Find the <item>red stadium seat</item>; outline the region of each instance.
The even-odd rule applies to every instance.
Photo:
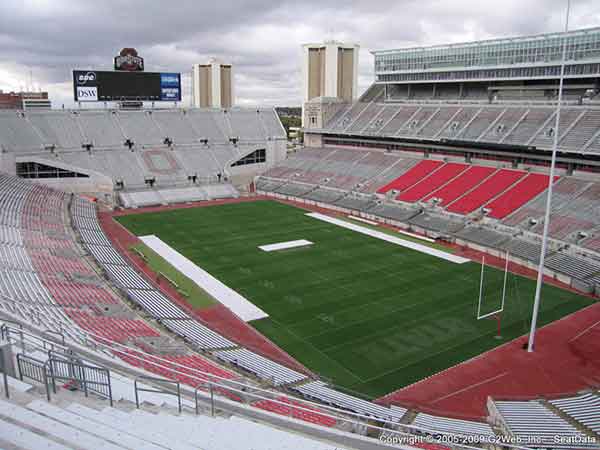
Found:
[[[379,193],[384,194],[392,190],[403,191],[417,183],[434,171],[440,168],[444,164],[442,161],[430,160],[423,160],[416,165],[401,176],[384,186],[377,191]]]
[[[448,211],[460,214],[468,214],[481,207],[494,198],[499,195],[526,175],[526,172],[506,169],[501,169],[492,176],[487,179],[476,188],[450,205],[447,209]]]
[[[489,217],[498,219],[502,219],[510,214],[544,191],[548,187],[549,177],[543,174],[531,174],[507,191],[485,206],[491,210]],[[559,177],[555,177],[554,182],[558,180]]]
[[[446,206],[475,187],[494,173],[498,169],[484,166],[471,166],[470,168],[462,173],[456,178],[446,185],[435,191],[434,191],[422,200],[426,202],[434,198],[440,199],[440,206]]]
[[[468,167],[468,165],[456,163],[448,163],[432,174],[403,192],[395,199],[411,203],[415,203],[428,194],[439,188],[465,171]]]

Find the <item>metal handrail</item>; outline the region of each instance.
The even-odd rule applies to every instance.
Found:
[[[61,340],[62,345],[64,346],[65,344],[65,337],[63,333],[61,332],[56,331],[52,330],[45,330],[44,329],[43,334],[47,334],[52,335],[59,336]]]
[[[368,427],[381,432],[394,433],[399,436],[409,438],[425,434],[445,437],[452,440],[459,447],[465,449],[477,449],[467,444],[474,442],[462,442],[460,436],[450,433],[407,424],[401,424],[367,414],[361,414],[319,403],[309,401],[302,398],[289,396],[281,392],[271,391],[232,380],[228,380],[213,374],[209,374],[197,369],[184,366],[175,362],[164,360],[159,356],[151,355],[144,352],[98,336],[98,347],[103,350],[115,353],[127,353],[119,348],[130,350],[127,356],[159,368],[168,369],[174,376],[181,375],[189,379],[195,380],[199,383],[191,393],[198,397],[199,386],[203,384],[213,391],[211,398],[211,409],[214,413],[215,403],[214,390],[221,390],[243,396],[249,396],[257,400],[267,400],[278,405],[298,411],[310,413],[332,418],[337,421],[343,421],[353,426]],[[179,382],[159,378],[140,376],[139,378],[171,383],[178,386]],[[517,445],[502,443],[501,448],[522,449],[528,449]],[[276,398],[284,396],[297,403],[291,405]],[[179,386],[178,394],[162,391],[157,392],[181,396],[181,387]],[[202,378],[190,374],[190,371],[199,374],[205,374]],[[185,369],[186,372],[175,370],[174,366]],[[228,401],[224,397],[221,401],[226,406]],[[373,420],[377,421],[378,425],[373,424]],[[39,340],[39,336],[31,335]],[[233,388],[240,385],[240,389]],[[219,381],[207,381],[215,379]],[[143,358],[147,356],[150,360]],[[138,386],[135,382],[134,388]],[[319,408],[316,412],[314,408]]]
[[[211,406],[211,417],[215,417],[215,412],[214,393],[214,389],[212,383],[209,383],[210,402]],[[202,383],[198,385],[197,385],[195,389],[194,389],[195,411],[196,415],[199,415],[199,405],[198,392]]]
[[[47,373],[48,375],[46,363],[40,360],[24,354],[17,354],[16,358],[17,364],[19,371],[19,378],[22,382],[25,377],[26,377],[42,383],[44,384],[47,400],[50,401],[51,399],[48,378]],[[34,375],[23,370],[23,366],[22,362],[28,363],[33,366],[41,370],[42,375],[41,380],[31,375]]]
[[[181,382],[162,378],[148,376],[144,376],[140,375],[134,379],[134,385],[136,408],[139,409],[140,407],[139,396],[138,392],[148,392],[176,396],[178,400],[178,410],[180,414],[182,411],[181,388],[180,383]],[[138,387],[138,382],[141,380],[145,380],[150,381],[156,383],[164,383],[171,384],[176,386],[176,393],[171,392],[167,390],[144,388]]]

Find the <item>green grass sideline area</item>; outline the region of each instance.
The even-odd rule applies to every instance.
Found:
[[[475,321],[478,297],[481,266],[477,263],[455,264],[306,216],[304,210],[274,201],[253,202],[123,216],[117,219],[136,235],[154,234],[201,267],[268,313],[270,317],[252,322],[253,326],[305,365],[338,385],[371,397],[380,396],[434,374],[528,332],[535,286],[535,281],[512,275],[508,278],[507,301],[502,321],[503,340],[495,340],[496,322],[492,320]],[[593,300],[550,286],[544,286],[538,325],[544,325],[591,304]],[[484,312],[495,310],[500,302],[504,273],[499,270],[486,267],[484,287]],[[267,253],[257,249],[259,245],[278,243],[305,238],[315,244],[307,247]]]
[[[187,302],[194,308],[201,309],[215,304],[217,302],[210,295],[203,290],[195,283],[176,269],[159,255],[143,243],[131,247],[137,252],[144,255],[144,259],[153,272],[157,274],[161,273],[167,276],[169,279],[177,284],[176,289],[185,297]]]

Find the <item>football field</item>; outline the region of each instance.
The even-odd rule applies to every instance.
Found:
[[[502,339],[496,340],[496,320],[476,320],[480,283],[481,265],[476,263],[456,264],[306,216],[304,210],[272,201],[251,202],[123,216],[117,220],[138,236],[153,234],[267,313],[270,317],[249,323],[324,379],[346,389],[370,397],[378,397],[424,378],[528,332],[535,285],[534,281],[512,275],[508,276],[505,311],[502,317]],[[542,326],[590,304],[593,300],[545,285],[538,324]],[[500,305],[504,275],[502,271],[486,267],[483,287],[483,312],[495,310]],[[297,240],[309,240],[313,245],[284,250],[265,252],[257,247]]]

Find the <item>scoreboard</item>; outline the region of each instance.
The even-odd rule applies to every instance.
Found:
[[[74,99],[76,102],[119,101],[181,101],[181,73],[140,72],[114,71],[81,70],[73,70]]]

